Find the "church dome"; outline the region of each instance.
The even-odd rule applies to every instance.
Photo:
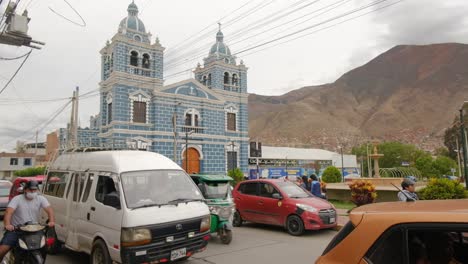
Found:
[[[127,10],[128,12],[128,16],[121,21],[119,26],[120,28],[129,29],[140,32],[145,33],[146,33],[145,27],[143,22],[138,18],[138,8],[134,2],[133,2],[128,6]]]
[[[216,36],[216,43],[211,47],[210,52],[209,54],[212,55],[218,54],[219,55],[224,55],[231,56],[231,52],[228,46],[224,44],[223,40],[224,36],[220,29]]]

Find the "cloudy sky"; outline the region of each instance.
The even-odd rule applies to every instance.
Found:
[[[232,52],[249,67],[248,78],[248,92],[266,95],[279,95],[304,86],[332,82],[349,70],[365,63],[377,55],[398,44],[425,44],[445,42],[455,42],[468,43],[468,1],[464,0],[379,0],[253,0],[249,1],[205,0],[194,1],[182,0],[163,1],[149,0],[135,0],[141,12],[139,16],[153,36],[153,42],[157,35],[165,49],[165,85],[191,77],[191,70],[206,56],[210,47],[214,43],[218,20],[222,24],[225,40]],[[76,85],[80,87],[81,94],[98,89],[100,74],[100,58],[99,51],[117,31],[119,23],[127,14],[126,9],[131,0],[68,0],[85,22],[62,0],[21,0],[19,6],[20,13],[27,7],[31,18],[29,25],[29,34],[36,40],[47,43],[41,50],[34,50],[16,77],[0,96],[0,151],[12,151],[17,140],[34,141],[35,132],[39,130],[39,141],[45,140],[45,134],[65,126],[70,114],[70,106],[64,108]],[[98,113],[98,96],[89,96],[80,101],[80,125],[89,126],[89,116]],[[21,59],[12,61],[0,60],[0,91],[22,63]],[[27,53],[29,48],[0,45],[0,58],[14,57]],[[0,15],[4,12],[6,0],[0,6]]]

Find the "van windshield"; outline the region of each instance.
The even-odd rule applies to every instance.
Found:
[[[194,183],[183,171],[159,170],[153,170],[151,171],[138,171],[122,173],[122,185],[127,206],[129,209],[141,207],[164,205],[176,201],[186,201],[203,199],[203,197]]]

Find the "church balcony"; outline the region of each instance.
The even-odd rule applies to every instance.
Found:
[[[224,90],[228,91],[237,92],[240,90],[240,87],[237,85],[224,84]]]
[[[186,125],[182,126],[178,126],[180,127],[182,132],[188,132],[193,131],[193,133],[198,134],[203,134],[203,133],[205,129],[204,127],[189,126],[185,126]]]
[[[151,73],[155,71],[152,70],[147,68],[144,68],[136,66],[131,65],[127,65],[126,72],[127,70],[127,73],[139,75],[149,77],[153,76],[152,75]]]

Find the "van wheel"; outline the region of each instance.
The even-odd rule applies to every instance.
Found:
[[[239,212],[236,210],[235,214],[234,212],[233,221],[233,226],[236,227],[240,227],[242,225],[243,221],[243,220]]]
[[[48,228],[47,232],[46,233],[46,241],[48,241],[50,239],[54,239],[54,243],[53,244],[49,246],[49,243],[46,242],[47,248],[47,254],[55,255],[56,254],[60,253],[60,252],[62,248],[62,244],[58,239],[54,228]]]
[[[110,256],[108,252],[106,244],[100,239],[97,239],[93,244],[93,245],[90,257],[90,263],[93,264],[111,264],[112,260],[111,262]]]
[[[296,215],[292,215],[290,216],[289,216],[286,222],[286,228],[289,234],[296,236],[299,236],[303,234],[305,229],[304,226],[302,219],[298,216]]]

